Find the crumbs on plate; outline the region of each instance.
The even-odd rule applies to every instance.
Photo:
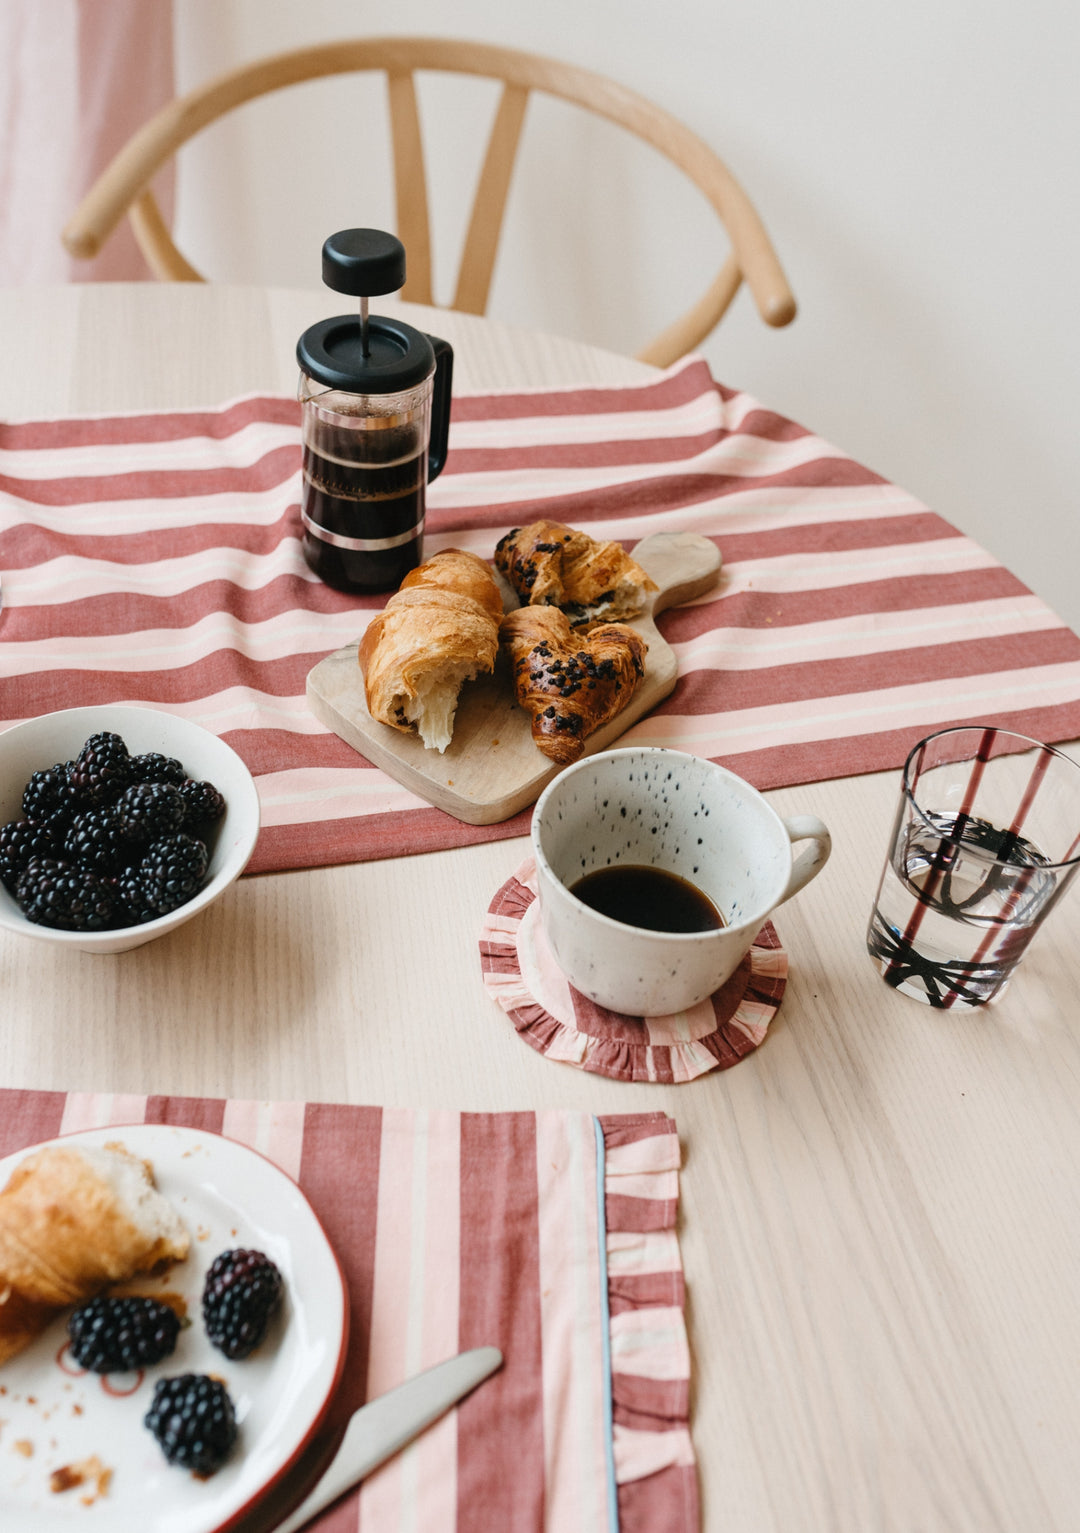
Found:
[[[91,1505],[97,1498],[107,1494],[113,1473],[112,1469],[104,1466],[96,1454],[85,1459],[56,1469],[50,1476],[50,1491],[59,1494],[87,1485],[91,1487],[87,1494],[79,1498],[82,1504]]]

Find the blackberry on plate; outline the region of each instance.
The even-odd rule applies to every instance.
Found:
[[[152,844],[139,865],[139,871],[147,901],[161,914],[165,914],[190,900],[202,884],[208,865],[208,851],[203,842],[184,833],[177,833],[157,840]]]
[[[178,830],[184,815],[184,806],[178,788],[173,784],[165,782],[151,782],[131,785],[121,793],[115,804],[115,817],[121,833],[132,843],[147,845]]]
[[[62,853],[65,858],[93,871],[108,875],[117,873],[129,861],[130,849],[111,806],[87,810],[75,816],[67,830],[62,843]]]
[[[36,924],[67,930],[96,931],[108,928],[114,912],[115,897],[108,881],[92,872],[83,870],[68,862],[54,858],[34,857],[18,879],[16,898],[28,919]]]
[[[210,1342],[232,1360],[240,1360],[248,1356],[264,1339],[271,1317],[280,1304],[284,1287],[282,1276],[275,1264],[262,1252],[244,1249],[232,1249],[219,1254],[208,1271],[202,1297],[203,1319]]]
[[[144,1425],[153,1433],[169,1463],[205,1475],[213,1474],[226,1459],[236,1439],[238,1431],[232,1401],[224,1385],[209,1375],[188,1374],[157,1380],[151,1404],[144,1418]]]
[[[158,752],[150,752],[131,757],[130,762],[133,783],[168,782],[178,786],[187,779],[187,772],[183,764],[175,758],[169,758]]]
[[[184,807],[183,828],[196,829],[203,825],[215,822],[224,815],[226,807],[224,797],[211,782],[187,780],[178,787]]]
[[[74,796],[67,763],[58,763],[50,767],[33,773],[25,786],[22,798],[22,809],[26,819],[42,824],[66,817],[74,807]]]
[[[105,730],[89,737],[71,766],[68,774],[76,796],[83,804],[102,804],[131,782],[130,754],[122,736]]]
[[[30,820],[15,820],[0,827],[0,881],[14,894],[19,877],[34,856],[54,856],[57,850],[52,823],[41,824]]]
[[[156,1364],[174,1351],[181,1324],[179,1316],[170,1306],[150,1297],[133,1296],[116,1298],[97,1297],[74,1311],[67,1322],[71,1357],[80,1366],[96,1373],[131,1371]]]

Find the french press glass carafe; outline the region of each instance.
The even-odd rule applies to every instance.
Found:
[[[302,494],[303,550],[309,566],[330,586],[357,593],[394,589],[421,558],[426,484],[437,476],[445,462],[450,409],[453,354],[450,345],[400,321],[368,314],[368,297],[397,291],[405,281],[405,248],[394,236],[377,230],[353,229],[333,234],[322,247],[322,276],[328,287],[360,298],[359,313],[322,320],[305,331],[297,343],[302,411]]]

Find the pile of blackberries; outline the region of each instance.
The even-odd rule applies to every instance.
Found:
[[[67,1321],[71,1358],[82,1367],[102,1374],[150,1367],[174,1352],[183,1323],[169,1304],[143,1296],[96,1297],[74,1311]],[[215,1472],[228,1456],[238,1432],[232,1400],[223,1381],[210,1375],[187,1373],[158,1380],[143,1423],[157,1439],[168,1462],[206,1476]],[[206,1333],[212,1345],[234,1361],[248,1357],[265,1339],[271,1320],[281,1306],[285,1283],[275,1263],[260,1250],[230,1249],[217,1256],[207,1275],[201,1300]]]
[[[144,1419],[169,1463],[205,1475],[214,1473],[226,1459],[238,1435],[233,1403],[223,1382],[213,1376],[188,1374],[157,1380],[151,1405]],[[281,1304],[284,1283],[278,1267],[262,1252],[235,1248],[221,1253],[211,1266],[204,1287],[202,1306],[207,1333],[212,1344],[233,1360],[246,1358],[264,1340],[270,1320]]]
[[[92,734],[75,759],[33,773],[22,794],[22,817],[0,827],[0,878],[32,922],[65,930],[96,931],[138,925],[168,913],[189,901],[203,884],[208,866],[207,833],[225,811],[225,799],[211,783],[193,781],[180,761],[155,752],[132,756],[123,739],[113,732]]]

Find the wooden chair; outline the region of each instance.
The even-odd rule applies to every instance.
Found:
[[[795,316],[795,301],[763,224],[745,193],[715,152],[676,119],[641,96],[598,74],[540,56],[473,42],[419,38],[371,38],[335,42],[276,55],[232,71],[171,102],[130,139],[92,187],[63,232],[64,245],[75,257],[94,257],[126,211],[153,274],[162,280],[205,281],[175,246],[149,185],[154,174],[185,142],[222,115],[249,100],[305,80],[357,71],[384,71],[388,84],[398,234],[408,252],[408,281],[401,298],[431,305],[431,249],[423,153],[414,77],[416,71],[439,71],[501,79],[504,84],[474,202],[451,308],[481,315],[485,311],[514,163],[530,91],[544,92],[598,114],[653,145],[700,189],[724,225],[731,250],[710,287],[694,305],[639,353],[640,359],[664,367],[697,346],[719,322],[745,277],[763,320],[782,327]]]

